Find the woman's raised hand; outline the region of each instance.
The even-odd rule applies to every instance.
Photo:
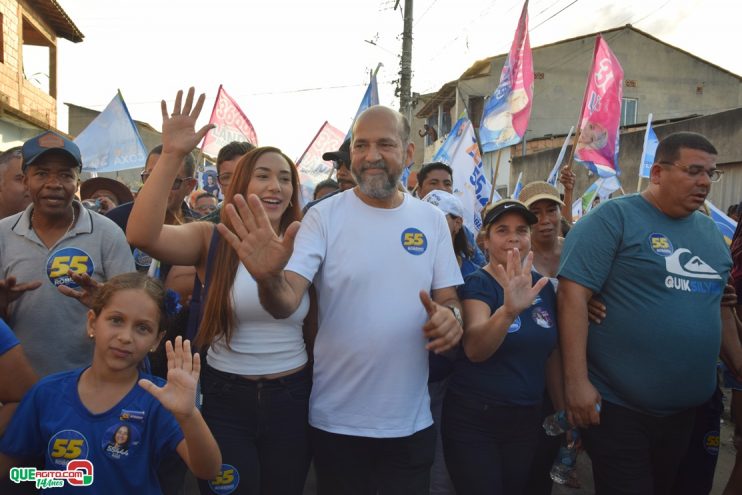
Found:
[[[217,224],[218,231],[233,248],[245,267],[253,277],[258,282],[278,276],[286,265],[293,251],[293,243],[300,224],[297,220],[287,228],[282,238],[275,232],[259,198],[255,195],[249,195],[247,202],[242,194],[234,195],[233,203],[226,205],[225,209],[232,226],[232,230],[223,224]]]
[[[161,100],[161,108],[163,120],[162,133],[163,153],[178,153],[184,155],[191,152],[205,136],[208,131],[216,126],[209,123],[196,132],[195,125],[204,104],[205,96],[202,92],[194,104],[194,98],[195,90],[192,86],[188,91],[184,102],[182,102],[183,96],[183,90],[178,90],[171,114],[168,111],[166,101]]]
[[[508,313],[516,316],[531,305],[543,287],[550,281],[545,276],[532,285],[532,274],[533,252],[529,252],[521,264],[519,249],[514,248],[508,252],[507,264],[506,268],[498,264],[495,269],[499,279],[505,282],[503,285],[504,293],[504,306]]]

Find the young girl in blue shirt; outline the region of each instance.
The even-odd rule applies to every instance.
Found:
[[[199,354],[191,355],[190,343],[179,338],[166,344],[168,371],[167,382],[138,371],[139,365],[148,353],[156,349],[164,333],[168,318],[177,304],[175,299],[165,292],[161,283],[140,273],[128,273],[111,278],[100,290],[88,314],[87,334],[95,343],[91,367],[51,375],[38,382],[23,398],[0,444],[0,476],[10,475],[12,482],[34,484],[23,480],[20,471],[11,467],[27,466],[29,461],[45,456],[45,470],[64,470],[72,460],[70,466],[90,465],[87,480],[66,480],[58,493],[161,494],[156,472],[160,459],[175,450],[197,477],[214,479],[220,470],[221,456],[218,446],[195,405],[196,384],[200,369]]]

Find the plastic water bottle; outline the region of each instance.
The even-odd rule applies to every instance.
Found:
[[[547,435],[552,436],[556,436],[561,434],[572,428],[567,419],[566,413],[563,409],[547,417],[546,417],[542,425]]]
[[[577,442],[579,438],[579,430],[575,428],[571,432],[572,438],[572,442],[566,441],[560,448],[550,471],[550,476],[553,481],[559,484],[566,484],[571,477],[576,467],[577,455],[578,455],[577,446]]]

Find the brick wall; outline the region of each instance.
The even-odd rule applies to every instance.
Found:
[[[34,120],[47,126],[56,128],[57,122],[56,99],[35,87],[24,79],[22,72],[22,20],[24,16],[43,32],[49,36],[52,45],[56,44],[56,40],[51,31],[33,12],[26,8],[16,0],[0,0],[0,13],[2,17],[2,61],[0,65],[0,108],[9,108],[18,111]]]

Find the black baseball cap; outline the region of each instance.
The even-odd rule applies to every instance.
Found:
[[[342,162],[349,167],[351,162],[350,155],[350,139],[346,139],[337,151],[327,152],[322,155],[323,160],[338,162]]]
[[[486,211],[483,221],[483,228],[494,222],[504,214],[513,212],[518,213],[524,218],[529,225],[532,225],[538,222],[538,219],[522,202],[510,199],[506,199],[497,202],[490,206]]]

